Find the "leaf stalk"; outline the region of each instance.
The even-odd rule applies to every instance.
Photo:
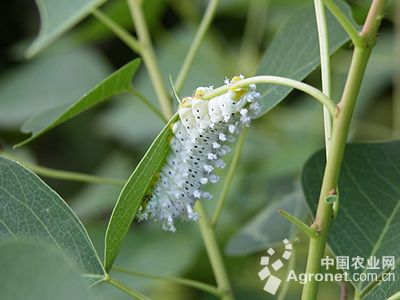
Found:
[[[282,209],[278,210],[278,212],[279,214],[293,224],[310,238],[314,238],[317,237],[318,233],[316,229],[309,226],[295,216],[286,211]]]
[[[133,299],[144,300],[150,300],[152,299],[147,296],[146,296],[141,293],[126,286],[121,282],[109,276],[108,276],[105,281],[110,284],[132,297]]]
[[[336,114],[337,110],[336,108],[336,104],[323,93],[319,90],[305,83],[295,80],[288,78],[277,76],[261,75],[263,76],[259,76],[249,77],[245,79],[237,81],[231,84],[222,86],[213,90],[205,95],[202,99],[208,100],[225,93],[231,89],[242,87],[246,87],[252,84],[258,84],[262,83],[267,84],[273,84],[287,86],[292,88],[297,89],[311,96],[325,106],[333,118]]]
[[[102,184],[119,186],[123,186],[125,182],[124,180],[104,177],[97,176],[75,172],[53,169],[41,166],[24,161],[13,155],[8,154],[0,151],[0,155],[9,159],[14,160],[35,173],[42,176],[52,178],[63,180],[83,182],[98,184]]]
[[[141,53],[142,49],[140,43],[127,31],[117,23],[105,14],[99,10],[97,9],[93,9],[91,13],[95,17],[108,28],[119,38],[132,50],[137,53]]]
[[[169,282],[175,283],[194,288],[201,290],[218,297],[222,297],[222,292],[215,287],[211,285],[201,282],[194,280],[183,278],[156,275],[143,272],[128,270],[118,267],[113,267],[112,270],[118,272],[127,274],[133,276],[151,279],[157,280],[161,280]]]

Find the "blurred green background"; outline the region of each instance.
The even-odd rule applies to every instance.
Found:
[[[28,0],[1,1],[0,36],[0,140],[2,149],[26,161],[53,168],[126,179],[163,125],[161,121],[139,101],[130,95],[118,97],[52,130],[29,145],[15,151],[10,148],[26,136],[18,131],[22,123],[37,113],[75,100],[117,68],[137,56],[95,19],[90,16],[46,50],[31,60],[24,60],[23,51],[38,31],[39,17],[34,1]],[[295,268],[300,271],[304,269],[307,245],[305,238],[294,231],[277,213],[277,209],[283,207],[310,221],[298,181],[301,170],[308,157],[323,146],[323,128],[321,107],[300,93],[292,92],[285,102],[263,117],[255,121],[248,133],[240,162],[228,200],[217,228],[218,239],[226,254],[225,261],[238,299],[277,299],[262,291],[263,284],[258,277],[260,256],[271,246],[281,243],[282,238],[296,239]],[[224,77],[239,74],[252,75],[274,35],[290,16],[310,1],[304,0],[225,0],[220,3],[214,22],[199,52],[180,96],[190,95],[198,85],[222,85]],[[399,97],[400,83],[395,77],[400,47],[399,24],[395,24],[395,1],[392,0],[367,70],[351,132],[351,141],[380,141],[400,137]],[[161,231],[159,224],[139,223],[133,226],[116,264],[129,269],[166,275],[182,276],[214,284],[214,279],[197,226],[193,223],[178,224],[176,234]],[[160,0],[145,0],[145,12],[164,78],[176,77],[208,1]],[[66,200],[88,229],[97,249],[101,253],[106,224],[119,192],[117,187],[62,181],[44,178],[46,182]],[[156,299],[214,299],[199,291],[163,282],[114,274],[129,285]],[[333,56],[334,99],[338,100],[350,60],[351,48],[348,43]],[[133,28],[126,2],[121,0],[113,0],[103,5],[102,10],[127,29]],[[156,103],[148,75],[143,66],[134,80],[134,86]],[[371,1],[355,1],[349,1],[356,21],[363,21]],[[321,284],[320,299],[339,299],[340,287],[333,283]],[[101,285],[96,288],[104,299],[130,299],[112,286]],[[298,299],[301,285],[290,284],[286,299]],[[320,87],[319,68],[305,80],[310,84]],[[210,212],[216,202],[211,201],[206,204]],[[216,196],[219,192],[221,184],[213,188]]]

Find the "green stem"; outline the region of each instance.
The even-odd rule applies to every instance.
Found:
[[[316,229],[319,234],[317,238],[310,238],[308,259],[306,273],[311,274],[319,273],[321,265],[320,260],[323,256],[328,235],[332,220],[333,214],[332,204],[327,203],[325,199],[330,192],[336,188],[343,158],[346,140],[351,119],[363,75],[370,52],[370,48],[362,48],[356,47],[354,52],[350,70],[340,105],[340,110],[337,117],[334,121],[334,125],[330,153],[330,159],[328,159],[324,175],[315,221],[312,226]],[[302,300],[311,300],[316,298],[318,283],[315,281],[308,281],[303,288]]]
[[[213,272],[215,276],[218,287],[223,293],[221,299],[226,300],[232,300],[234,299],[231,286],[228,277],[216,239],[212,226],[208,217],[200,201],[197,201],[196,208],[199,215],[199,226],[201,233],[211,265]]]
[[[20,159],[13,155],[8,154],[0,151],[0,155],[1,155],[9,159],[14,160],[21,164],[21,165],[42,176],[52,178],[64,180],[84,182],[91,183],[111,185],[119,186],[123,186],[126,182],[123,180],[110,178],[100,177],[92,175],[75,172],[66,171],[53,169],[36,165],[25,161],[20,160]]]
[[[386,1],[384,0],[373,0],[370,7],[366,20],[362,28],[360,35],[366,43],[365,47],[369,47],[371,48],[375,45],[376,41],[376,29],[379,27],[384,16],[384,12]]]
[[[147,273],[128,270],[118,267],[113,267],[112,270],[117,272],[124,273],[130,275],[157,280],[161,280],[169,282],[175,283],[194,288],[201,290],[221,298],[222,292],[215,287],[211,285],[201,282],[184,278],[171,277],[165,276],[161,276]]]
[[[334,118],[332,140],[330,150],[330,156],[327,162],[324,174],[315,220],[312,227],[318,231],[318,236],[310,239],[306,273],[311,274],[319,273],[321,268],[321,259],[324,253],[329,231],[333,218],[333,211],[332,204],[327,203],[325,200],[328,195],[335,191],[337,186],[347,138],[353,112],[365,70],[372,48],[373,43],[363,44],[362,46],[356,45],[351,64],[341,101],[338,105],[339,110],[337,114]],[[376,38],[376,33],[379,26],[379,22],[372,22],[370,19],[380,18],[384,5],[380,4],[385,0],[374,0],[373,2],[365,24],[374,24],[374,26],[369,26],[367,31],[363,30],[363,35]],[[301,300],[311,300],[316,299],[318,288],[318,281],[312,280],[304,284]],[[381,11],[375,8],[380,7]],[[374,13],[370,13],[372,9]]]
[[[150,300],[152,299],[147,296],[146,296],[139,292],[127,287],[121,282],[115,279],[108,276],[106,280],[106,282],[112,285],[118,289],[124,292],[132,297],[132,298],[140,300]]]
[[[307,225],[302,221],[295,216],[282,209],[281,208],[278,212],[280,215],[289,221],[293,224],[304,233],[308,236],[308,237],[313,238],[317,236],[317,233],[315,229]]]
[[[137,90],[133,88],[132,87],[129,91],[129,92],[140,100],[154,113],[165,123],[166,123],[170,120],[167,120],[157,107],[152,104],[144,95]]]
[[[157,61],[145,21],[140,3],[140,0],[128,0],[128,2],[137,34],[141,45],[141,55],[149,73],[150,79],[152,83],[154,88],[163,113],[166,119],[170,119],[173,115],[171,102],[168,96],[167,90],[166,90]]]
[[[231,186],[239,161],[240,157],[241,151],[243,147],[246,134],[246,129],[245,127],[238,140],[238,142],[228,171],[220,197],[217,201],[216,208],[213,215],[211,224],[214,228],[218,221],[221,214]]]
[[[335,3],[333,0],[323,0],[323,1],[330,11],[341,25],[343,28],[347,33],[355,46],[362,47],[366,46],[365,45],[365,41],[362,36],[361,37],[352,23],[342,11]]]
[[[318,32],[319,40],[320,57],[321,65],[322,91],[328,98],[331,98],[331,79],[330,60],[329,45],[328,32],[325,11],[322,0],[314,0],[314,2]],[[323,108],[324,123],[325,139],[326,157],[329,158],[329,151],[331,139],[332,129],[332,121],[328,111],[326,107]]]
[[[294,88],[304,92],[308,94],[321,103],[327,108],[332,117],[336,114],[336,104],[319,90],[305,83],[284,77],[263,75],[265,76],[256,76],[237,81],[231,84],[220,87],[213,90],[205,95],[202,99],[208,100],[225,93],[231,89],[239,87],[245,87],[251,84],[266,83],[286,86]]]
[[[174,85],[177,92],[179,93],[183,87],[183,85],[188,75],[189,70],[193,62],[194,58],[198,51],[214,16],[218,5],[221,0],[210,0],[205,13],[203,17],[195,37],[187,54],[185,58],[181,68]]]
[[[91,13],[94,16],[107,27],[119,38],[136,53],[140,53],[142,49],[139,43],[131,34],[101,11],[97,9],[93,9]]]

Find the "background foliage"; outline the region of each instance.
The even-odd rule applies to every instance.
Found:
[[[2,3],[0,63],[0,135],[3,150],[21,161],[57,169],[95,174],[123,180],[127,179],[165,123],[132,93],[117,95],[119,91],[131,89],[128,77],[124,77],[128,63],[138,57],[91,15],[28,62],[23,55],[32,38],[38,32],[39,16],[34,2],[19,0]],[[265,249],[287,237],[298,237],[296,268],[303,271],[307,240],[293,230],[276,212],[277,208],[287,208],[305,220],[309,219],[299,181],[303,166],[309,157],[324,145],[321,107],[298,92],[291,92],[284,104],[275,108],[267,115],[256,120],[248,134],[229,197],[217,229],[220,246],[225,249],[227,267],[238,299],[268,299],[258,278],[259,258]],[[263,74],[290,75],[319,87],[319,69],[312,71],[317,65],[308,46],[316,51],[317,40],[307,40],[308,28],[287,28],[283,40],[274,39],[287,21],[303,17],[305,22],[314,18],[312,9],[302,11],[309,1],[280,1],[237,0],[220,2],[214,22],[202,45],[180,95],[189,95],[200,85],[221,85],[224,77],[237,74],[252,75],[261,69]],[[159,224],[139,223],[131,229],[114,264],[133,270],[161,275],[182,276],[214,284],[214,278],[195,223],[178,224],[177,234],[161,231]],[[361,142],[384,141],[400,137],[399,116],[399,95],[394,92],[400,85],[395,79],[395,43],[400,43],[394,24],[395,5],[391,4],[366,73],[351,133],[351,140]],[[8,241],[0,245],[0,258],[10,276],[0,280],[0,290],[5,291],[18,281],[23,285],[31,281],[32,276],[18,276],[16,269],[35,269],[38,282],[48,282],[56,288],[62,282],[71,286],[77,294],[69,299],[129,299],[126,295],[108,285],[96,285],[91,291],[73,274],[88,268],[101,278],[103,271],[90,243],[86,239],[75,244],[73,258],[88,257],[84,262],[90,265],[75,269],[75,264],[58,255],[53,246],[24,240],[20,243]],[[116,186],[65,181],[42,177],[46,184],[33,174],[2,159],[2,169],[15,168],[21,172],[21,179],[12,179],[12,174],[5,172],[0,173],[2,186],[13,186],[23,194],[25,184],[34,182],[38,190],[48,196],[37,208],[38,221],[51,222],[50,230],[72,229],[70,225],[62,224],[63,215],[53,221],[41,214],[62,197],[80,219],[73,225],[86,236],[84,226],[102,258],[106,225],[121,188],[116,181]],[[145,2],[144,9],[164,78],[176,77],[184,56],[190,45],[207,1],[151,0]],[[60,115],[59,107],[68,107],[79,99],[89,106],[106,94],[101,91],[81,97],[122,66],[120,86],[113,84],[113,78],[108,78],[114,97],[51,130],[26,146],[13,151],[11,147],[27,138],[19,129],[26,120],[23,129],[39,132]],[[114,273],[115,277],[155,299],[210,299],[209,294],[162,281],[151,280]],[[346,74],[351,52],[347,42],[332,56],[334,99],[338,100]],[[133,28],[125,1],[115,0],[104,4],[101,9],[129,31]],[[306,55],[297,59],[298,67],[310,60],[309,71],[298,74],[280,71],[289,65],[296,69],[295,55],[281,56],[278,47],[297,49],[292,41],[299,41]],[[156,104],[155,95],[142,63],[131,85]],[[349,1],[355,21],[364,19],[370,1]],[[338,299],[340,288],[331,282],[321,285],[320,295],[325,299]],[[396,202],[387,204],[387,211],[398,211],[398,171],[382,175],[397,186]],[[0,236],[9,238],[19,230],[31,233],[37,229],[30,223],[24,228],[0,228]],[[398,164],[383,159],[379,151],[371,148],[371,159],[389,166]],[[285,88],[271,91],[266,86],[263,91],[280,101],[287,92]],[[311,168],[313,182],[320,180],[315,172],[321,164],[316,160],[308,163],[304,172]],[[336,50],[346,41],[337,28],[331,47]],[[18,213],[12,207],[0,202],[0,216]],[[297,299],[301,285],[291,284],[287,299]],[[61,17],[49,21],[53,29],[49,41],[54,39]],[[76,23],[88,14],[83,7],[78,9],[81,13],[68,24]],[[331,243],[333,251],[340,251],[341,247],[333,233]],[[82,5],[97,5],[103,1],[72,1]],[[351,222],[343,216],[336,225],[339,229]],[[42,295],[39,290],[37,299],[54,299],[54,294]],[[355,145],[351,150],[356,164],[359,156]],[[28,50],[30,55],[40,49],[37,43]],[[45,119],[30,118],[47,111]],[[395,234],[400,232],[397,222],[391,228]],[[216,203],[208,202],[205,207],[211,211]],[[0,200],[10,197],[2,190]],[[58,276],[53,276],[55,265],[60,272]],[[272,43],[274,51],[264,54]],[[28,251],[33,260],[24,261]],[[219,194],[222,184],[212,189]],[[68,299],[60,289],[60,299]],[[311,182],[306,193],[313,193]],[[380,224],[384,226],[390,214]],[[379,240],[379,234],[370,233]]]

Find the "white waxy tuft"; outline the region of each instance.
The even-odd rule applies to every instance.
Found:
[[[198,199],[202,196],[201,195],[200,191],[196,190],[193,192],[193,196]]]
[[[208,157],[209,160],[216,160],[217,159],[217,155],[213,153],[208,153],[207,157]]]
[[[207,184],[208,182],[208,178],[204,177],[200,179],[200,183],[203,185]]]
[[[226,139],[227,139],[225,134],[221,133],[220,132],[219,136],[218,136],[220,141],[226,141]]]
[[[215,149],[217,149],[221,147],[221,145],[219,143],[215,142],[213,142],[212,147]]]
[[[232,134],[235,132],[236,128],[236,126],[232,124],[231,123],[228,127],[228,131]]]
[[[215,166],[220,169],[226,168],[224,167],[226,166],[224,161],[222,159],[218,159],[217,161],[216,159]]]
[[[213,166],[209,165],[204,165],[203,169],[204,167],[204,169],[207,173],[211,173],[213,170],[214,169]]]

